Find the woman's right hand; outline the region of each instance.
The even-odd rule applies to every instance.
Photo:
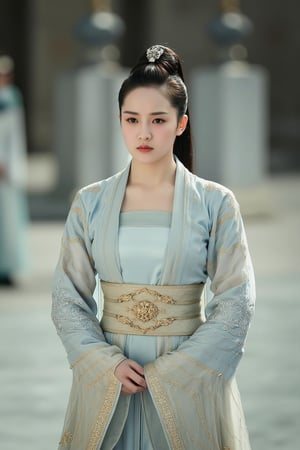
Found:
[[[129,395],[144,391],[148,388],[144,377],[144,371],[143,367],[136,362],[130,359],[126,359],[117,365],[114,373],[116,377],[122,384],[121,394],[125,395]]]

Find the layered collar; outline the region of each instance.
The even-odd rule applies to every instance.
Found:
[[[160,284],[180,284],[185,262],[185,253],[189,231],[190,209],[190,191],[189,187],[192,175],[177,158],[176,160],[176,167],[175,186],[171,226],[161,275]],[[107,206],[105,213],[102,217],[103,221],[102,248],[101,250],[105,261],[105,271],[110,279],[119,283],[123,282],[120,263],[118,238],[119,234],[119,221],[120,213],[130,171],[131,162],[127,167],[112,178],[112,187],[107,191],[105,202]]]

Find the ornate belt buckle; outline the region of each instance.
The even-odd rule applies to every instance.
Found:
[[[147,322],[157,317],[159,313],[159,309],[153,302],[147,301],[140,301],[132,307],[132,311],[137,319],[143,322]]]

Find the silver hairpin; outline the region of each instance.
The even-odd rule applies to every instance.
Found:
[[[164,50],[161,46],[157,45],[155,45],[147,49],[146,55],[149,62],[154,62],[159,59],[162,54],[163,54]]]

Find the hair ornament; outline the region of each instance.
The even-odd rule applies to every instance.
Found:
[[[155,45],[147,49],[146,54],[147,58],[149,62],[154,62],[159,59],[164,52],[164,48],[159,45]]]

